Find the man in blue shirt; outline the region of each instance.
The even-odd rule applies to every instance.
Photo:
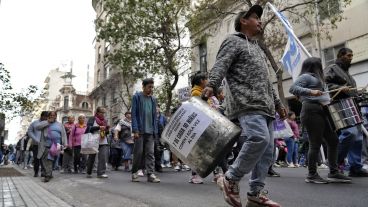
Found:
[[[133,96],[132,103],[132,129],[134,140],[132,175],[132,182],[139,182],[138,176],[137,172],[141,166],[142,160],[144,158],[148,182],[159,183],[160,179],[154,175],[154,164],[155,160],[154,153],[154,137],[157,136],[158,131],[158,127],[156,119],[156,109],[157,103],[156,98],[152,96],[154,85],[154,80],[152,78],[144,79],[142,83],[143,88],[143,92],[138,92]]]

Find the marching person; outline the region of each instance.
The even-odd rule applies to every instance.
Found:
[[[344,88],[337,96],[334,100],[339,100],[347,98],[353,98],[358,96],[358,92],[356,89],[356,83],[353,77],[349,74],[349,70],[353,56],[353,51],[348,48],[342,48],[338,51],[337,58],[334,64],[331,65],[324,69],[326,80],[329,90],[333,90],[339,88]],[[349,166],[350,166],[349,176],[354,177],[368,177],[368,171],[363,168],[362,159],[363,134],[361,129],[362,125],[351,127],[346,129],[342,129],[339,133],[338,158],[338,163],[343,166],[345,157],[348,157]]]
[[[85,132],[87,127],[85,119],[86,118],[84,114],[80,114],[78,117],[78,123],[75,124],[72,128],[70,132],[68,146],[70,148],[73,150],[74,160],[74,173],[85,173],[87,155],[81,154],[81,138],[82,136]]]
[[[308,164],[308,177],[304,180],[308,183],[325,184],[329,181],[338,182],[351,182],[351,179],[340,173],[339,174],[337,163],[337,151],[338,139],[327,118],[328,115],[325,109],[325,106],[330,103],[330,95],[322,91],[326,91],[326,85],[324,78],[321,61],[319,58],[312,57],[305,60],[302,65],[301,73],[295,82],[294,82],[289,91],[293,94],[299,97],[302,103],[301,120],[303,126],[307,131],[309,139]],[[317,164],[319,153],[319,151],[323,141],[327,144],[328,150],[328,159],[330,174],[329,172],[327,180],[320,177],[317,171]]]
[[[138,92],[133,96],[132,103],[132,129],[134,140],[133,158],[132,175],[132,182],[139,182],[139,177],[137,173],[139,168],[141,167],[142,159],[145,159],[145,167],[147,174],[147,181],[154,183],[159,183],[160,179],[154,174],[155,157],[154,156],[154,137],[157,136],[158,130],[156,119],[156,111],[157,103],[156,98],[152,96],[154,85],[154,81],[151,77],[143,80],[142,84],[143,88],[143,92]]]
[[[67,142],[66,147],[62,156],[62,169],[61,173],[72,173],[73,159],[73,151],[71,146],[68,145],[72,145],[69,142],[70,139],[69,139],[68,140],[68,144]],[[64,124],[64,127],[66,131],[67,135],[68,138],[69,138],[70,135],[72,130],[75,126],[74,121],[75,123],[75,117],[73,116],[69,116],[68,118],[68,122]]]
[[[57,115],[55,111],[48,112],[48,119],[40,122],[36,125],[36,129],[41,130],[41,136],[39,145],[38,150],[38,159],[42,159],[42,163],[44,164],[45,170],[45,175],[44,182],[49,182],[52,177],[52,170],[53,160],[55,160],[57,156],[52,156],[49,152],[51,147],[53,143],[56,143],[64,146],[67,142],[67,137],[66,132],[64,127],[61,123],[56,121]]]
[[[206,86],[208,82],[208,78],[204,73],[198,72],[200,73],[196,73],[192,78],[191,83],[192,87],[191,92],[191,96],[194,97],[194,96],[201,97],[203,96],[203,90]],[[196,184],[203,184],[203,181],[201,177],[194,171],[192,171],[192,174],[189,180],[189,183]]]
[[[235,161],[229,168],[225,175],[218,178],[217,183],[222,191],[226,202],[233,206],[237,207],[242,206],[239,191],[239,182],[245,174],[252,172],[250,182],[250,191],[247,193],[248,203],[256,205],[278,207],[280,205],[266,197],[267,191],[263,190],[268,169],[273,161],[273,151],[274,141],[272,133],[273,131],[273,122],[276,111],[280,114],[281,118],[286,118],[286,111],[277,97],[274,91],[268,72],[269,71],[265,55],[255,38],[262,30],[260,18],[263,12],[262,6],[254,5],[247,11],[240,12],[235,19],[235,27],[236,33],[229,35],[223,42],[216,57],[216,61],[209,75],[209,85],[203,90],[207,97],[211,96],[221,84],[222,81],[225,77],[227,81],[225,88],[226,99],[225,97],[226,115],[231,120],[238,120],[242,129],[242,134],[245,140]]]
[[[98,133],[99,135],[99,147],[98,152],[97,177],[100,178],[108,178],[108,175],[106,173],[106,168],[108,152],[109,148],[107,139],[107,135],[109,131],[109,127],[106,119],[105,118],[106,109],[103,107],[99,106],[96,110],[95,116],[90,118],[89,119],[87,123],[87,128],[85,133],[94,133],[92,134]],[[87,167],[87,178],[92,178],[92,172],[96,157],[96,154],[90,154],[89,156],[88,154]]]
[[[125,114],[125,118],[119,121],[119,122],[115,128],[114,137],[115,141],[120,139],[120,141],[122,152],[122,157],[124,165],[124,171],[128,172],[129,170],[130,172],[129,163],[132,159],[132,154],[134,143],[131,130],[131,112],[126,112]]]

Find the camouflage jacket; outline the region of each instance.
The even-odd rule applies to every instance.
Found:
[[[281,106],[281,102],[276,95],[271,82],[265,55],[261,48],[259,46],[257,41],[248,39],[243,33],[238,32],[228,36],[223,42],[216,57],[216,61],[209,75],[209,86],[214,87],[215,91],[225,77],[225,102],[226,110],[225,114],[232,120],[246,114],[261,114],[274,117],[275,113],[275,107],[277,108]]]

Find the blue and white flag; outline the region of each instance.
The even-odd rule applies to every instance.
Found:
[[[304,60],[311,56],[301,43],[294,33],[294,32],[290,23],[287,19],[281,12],[277,11],[275,7],[271,4],[267,3],[268,5],[271,9],[273,11],[283,24],[285,28],[288,35],[288,41],[286,45],[284,53],[280,61],[283,65],[284,69],[291,75],[294,82],[299,75],[301,71],[302,64]]]

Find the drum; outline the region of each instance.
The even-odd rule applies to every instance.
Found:
[[[352,127],[360,124],[364,122],[363,121],[361,117],[359,109],[355,103],[354,99],[352,98],[348,98],[346,99],[336,100],[327,106],[329,113],[330,117],[329,117],[332,123],[335,130],[339,130]]]
[[[221,160],[230,152],[234,144],[237,140],[241,132],[241,129],[216,110],[212,108],[204,101],[197,97],[193,97],[182,104],[172,116],[165,127],[161,136],[161,141],[169,145],[172,152],[173,153],[199,175],[204,178],[213,172],[213,171]]]

